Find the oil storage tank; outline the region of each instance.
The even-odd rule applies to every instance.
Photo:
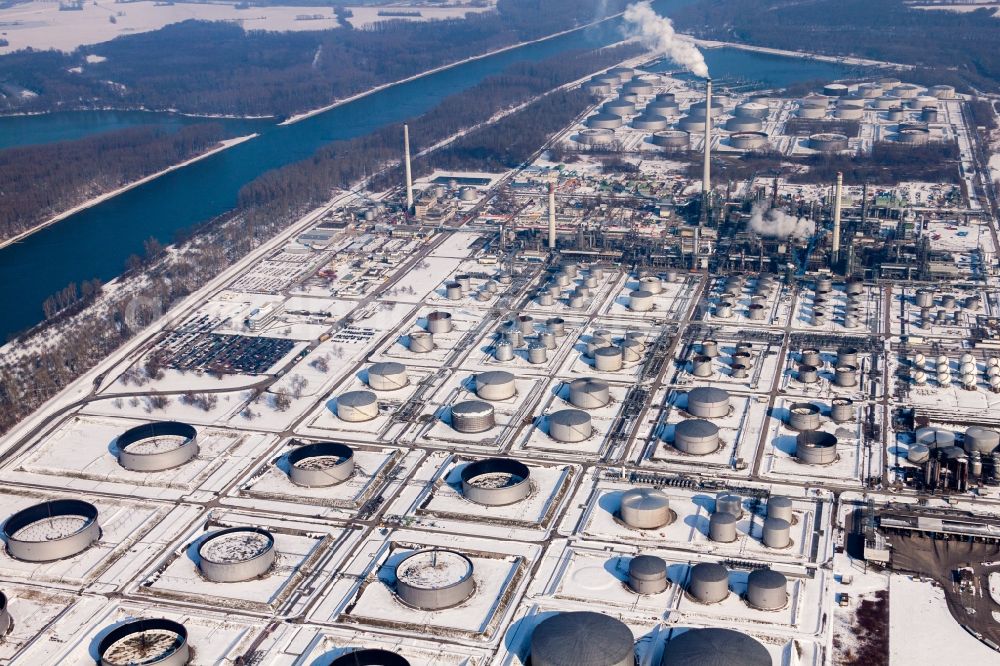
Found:
[[[633,120],[632,125],[634,129],[652,131],[666,130],[669,125],[668,119],[664,116],[647,111]]]
[[[690,136],[689,132],[681,130],[663,130],[653,134],[651,141],[654,145],[669,149],[684,150],[688,148],[690,144]]]
[[[671,640],[664,649],[660,666],[774,666],[770,654],[764,645],[747,635],[730,629],[714,628],[697,628],[688,630]]]
[[[759,118],[740,116],[733,116],[726,121],[725,126],[726,130],[732,132],[758,132],[762,130],[763,124]]]
[[[380,391],[394,391],[405,387],[409,384],[405,365],[397,362],[384,362],[373,364],[368,370],[368,384],[373,390]]]
[[[598,349],[594,352],[595,366],[596,370],[604,372],[614,372],[622,369],[623,357],[623,351],[621,347],[615,346],[606,346]]]
[[[657,594],[664,591],[667,587],[667,566],[665,561],[661,558],[649,555],[639,555],[629,560],[628,579],[628,585],[635,593],[646,595]]]
[[[2,536],[7,546],[7,552],[15,559],[27,562],[47,562],[73,557],[85,551],[100,538],[101,531],[98,521],[98,511],[95,506],[82,500],[66,499],[56,499],[30,506],[11,515],[3,524]]]
[[[6,595],[2,592],[0,592],[0,638],[6,635],[12,623],[12,619],[8,609],[8,601]]]
[[[480,400],[468,400],[454,405],[451,410],[451,418],[452,426],[456,431],[469,434],[480,433],[490,430],[495,426],[495,413],[493,405]]]
[[[965,431],[964,438],[964,448],[968,453],[977,452],[981,454],[990,454],[1000,446],[1000,434],[996,431],[977,426],[972,426]]]
[[[686,419],[676,424],[674,431],[674,446],[680,451],[693,455],[705,455],[715,452],[719,447],[719,429],[715,424],[703,419]]]
[[[97,654],[100,666],[133,666],[137,664],[161,666],[183,666],[190,662],[190,649],[187,629],[183,624],[164,618],[142,618],[124,622],[113,627],[97,644]]]
[[[275,541],[271,533],[264,529],[255,527],[234,527],[213,532],[204,538],[198,548],[198,567],[202,575],[212,582],[225,583],[245,581],[254,579],[264,575],[270,570],[276,560]]]
[[[550,437],[559,442],[570,443],[580,442],[589,438],[592,433],[592,426],[589,414],[578,409],[564,409],[548,415],[548,428]]]
[[[350,446],[337,442],[320,442],[299,446],[287,454],[287,462],[289,466],[289,479],[293,484],[303,487],[329,487],[343,482],[352,476],[355,468],[354,453]]]
[[[589,117],[586,122],[589,128],[596,129],[615,129],[621,127],[624,123],[622,116],[613,113],[601,112]]]
[[[610,388],[608,383],[600,379],[594,378],[580,378],[571,382],[569,388],[569,403],[581,409],[596,409],[606,406],[610,401]]]
[[[789,497],[773,495],[768,498],[766,508],[766,516],[769,518],[779,518],[787,521],[791,523],[793,519],[793,503]]]
[[[688,402],[686,411],[693,416],[701,418],[716,418],[728,415],[730,408],[730,397],[727,391],[713,387],[699,387],[687,392]]]
[[[477,374],[475,378],[475,388],[477,397],[484,400],[499,401],[513,398],[516,393],[516,387],[514,375],[505,371],[489,371]]]
[[[779,518],[766,518],[763,525],[762,541],[765,546],[775,549],[783,549],[789,547],[791,543],[790,536],[790,522]]]
[[[410,666],[410,662],[399,654],[378,648],[362,648],[342,655],[329,662],[328,666]]]
[[[716,511],[709,517],[709,537],[711,541],[722,543],[729,543],[734,542],[737,538],[737,517],[730,513]]]
[[[784,575],[771,569],[758,569],[751,572],[747,579],[746,601],[752,606],[763,610],[777,610],[785,607],[788,601],[787,580]]]
[[[490,506],[503,506],[513,504],[526,498],[531,491],[530,472],[528,467],[519,461],[509,458],[497,458],[482,459],[465,465],[461,470],[462,493],[465,498],[478,504]]]
[[[656,529],[671,523],[674,514],[669,507],[669,498],[661,491],[656,489],[643,487],[627,491],[622,495],[619,512],[621,520],[630,527],[638,529]]]
[[[199,449],[196,429],[188,424],[175,421],[162,421],[139,425],[127,430],[117,437],[115,444],[119,464],[126,469],[138,472],[154,472],[167,470],[179,467],[198,455]]]
[[[699,563],[691,568],[688,586],[688,593],[692,598],[700,603],[707,604],[717,603],[727,599],[729,592],[729,572],[724,565],[717,563]]]
[[[346,392],[336,398],[336,411],[337,417],[346,422],[365,422],[378,417],[379,411],[377,396],[371,391],[360,390]]]
[[[530,666],[635,666],[634,637],[629,627],[617,619],[596,612],[582,611],[578,612],[561,612],[542,621],[535,628],[531,637]]]
[[[837,437],[829,433],[817,430],[799,432],[796,438],[796,457],[800,462],[808,464],[829,464],[837,461]]]
[[[608,145],[613,143],[616,138],[612,129],[600,128],[596,129],[592,128],[582,130],[574,137],[575,141],[583,145],[590,146]]]
[[[805,402],[793,403],[789,408],[788,421],[788,426],[793,429],[801,431],[818,429],[821,423],[820,416],[821,409],[816,404]]]
[[[758,132],[739,132],[732,134],[729,138],[730,147],[741,150],[756,150],[764,148],[768,145],[768,135],[763,132]]]
[[[405,605],[423,610],[438,610],[455,606],[469,599],[475,593],[474,570],[472,561],[464,555],[455,551],[431,548],[413,552],[398,563],[395,568],[396,594]]]
[[[849,140],[846,135],[835,133],[817,133],[810,135],[808,142],[809,148],[817,151],[826,152],[834,152],[847,150],[849,147]]]

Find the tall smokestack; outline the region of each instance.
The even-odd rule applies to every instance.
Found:
[[[843,176],[842,172],[838,172],[837,176],[834,200],[832,252],[832,259],[835,266],[839,261],[841,222],[841,204],[842,196]]]
[[[408,125],[404,124],[404,163],[406,187],[406,209],[408,213],[414,205],[410,153],[410,149]]]
[[[712,82],[710,77],[707,81],[705,106],[706,104],[705,123],[703,179],[703,207],[707,207],[709,203],[709,198],[711,190],[710,178],[711,136],[711,130],[712,118],[711,114],[712,94]]]
[[[548,248],[553,251],[556,247],[556,225],[555,202],[555,189],[553,183],[549,183],[548,190]]]

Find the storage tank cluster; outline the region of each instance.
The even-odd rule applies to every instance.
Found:
[[[119,464],[127,470],[138,472],[159,472],[179,467],[198,455],[199,449],[196,429],[189,424],[173,421],[159,421],[140,425],[127,430],[116,438],[115,447]]]
[[[981,375],[992,392],[1000,392],[1000,360],[995,357],[989,358],[984,366],[984,370],[980,373],[979,364],[975,357],[969,353],[964,353],[956,364],[959,383],[962,389],[968,391],[977,391]],[[939,386],[944,388],[952,386],[952,363],[946,355],[939,355],[935,361],[930,361],[919,353],[910,361],[909,376],[916,385],[926,385],[928,376],[934,375]]]
[[[472,597],[476,589],[473,563],[468,557],[456,551],[431,548],[415,551],[403,558],[395,567],[395,591],[398,599],[407,606],[423,610],[433,611],[457,606]]]
[[[488,506],[505,506],[519,502],[529,496],[531,490],[530,469],[519,461],[509,458],[494,457],[482,459],[463,466],[461,473],[462,493],[465,498],[475,503]]]
[[[591,334],[586,344],[586,353],[593,361],[593,366],[597,371],[606,372],[615,372],[621,370],[626,363],[633,365],[641,361],[646,349],[643,333],[637,332],[628,332],[623,336],[615,336],[610,331],[598,329]]]

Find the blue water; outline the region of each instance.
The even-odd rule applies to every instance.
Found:
[[[518,61],[538,61],[572,49],[608,44],[620,38],[614,30],[589,30],[570,34],[475,61],[404,84],[398,85],[286,127],[252,120],[247,127],[260,132],[259,137],[173,172],[73,216],[0,251],[0,313],[0,339],[42,321],[41,301],[70,283],[98,277],[106,282],[121,273],[127,256],[142,253],[144,240],[152,236],[170,243],[177,233],[232,209],[241,187],[266,171],[303,159],[328,142],[355,137],[426,112],[446,97],[466,89]],[[826,64],[725,49],[706,53],[713,75],[758,78],[779,71],[782,82],[836,77]],[[4,122],[14,122],[27,129],[37,122],[31,143],[83,135],[105,122],[104,128],[135,121],[133,114],[80,114],[81,122],[75,127],[72,121],[76,114],[0,120],[0,132]],[[663,0],[658,6],[675,6],[685,0]],[[173,116],[168,122],[190,122]]]

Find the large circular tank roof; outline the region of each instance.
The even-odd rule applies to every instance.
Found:
[[[410,662],[396,653],[381,649],[362,649],[344,654],[336,658],[329,662],[328,666],[410,666]]]
[[[629,627],[620,621],[600,613],[584,611],[580,612],[562,612],[541,622],[534,630],[531,640],[531,666],[634,666],[634,637]]]
[[[126,469],[139,472],[153,472],[171,469],[182,465],[199,453],[196,428],[188,424],[174,421],[164,421],[144,424],[132,428],[119,435],[116,441],[119,463]]]
[[[711,628],[690,629],[670,641],[665,648],[660,666],[772,666],[772,660],[766,648],[758,641],[742,633],[727,629]]]
[[[290,467],[289,478],[294,484],[305,487],[325,487],[335,485],[348,479],[353,473],[355,465],[353,449],[346,444],[334,442],[318,442],[297,447],[287,454],[287,461]]]
[[[209,535],[203,540],[198,548],[199,561],[198,566],[203,575],[211,581],[225,583],[249,580],[261,576],[270,570],[276,559],[273,534],[262,528],[252,527],[233,527],[220,530]]]
[[[30,506],[10,516],[3,525],[3,534],[9,553],[16,559],[33,562],[46,562],[74,556],[84,551],[99,538],[98,511],[92,504],[80,500],[57,499]]]
[[[104,636],[98,644],[97,650],[101,666],[181,666],[188,663],[190,654],[186,628],[182,624],[163,618],[136,619],[121,624]]]

